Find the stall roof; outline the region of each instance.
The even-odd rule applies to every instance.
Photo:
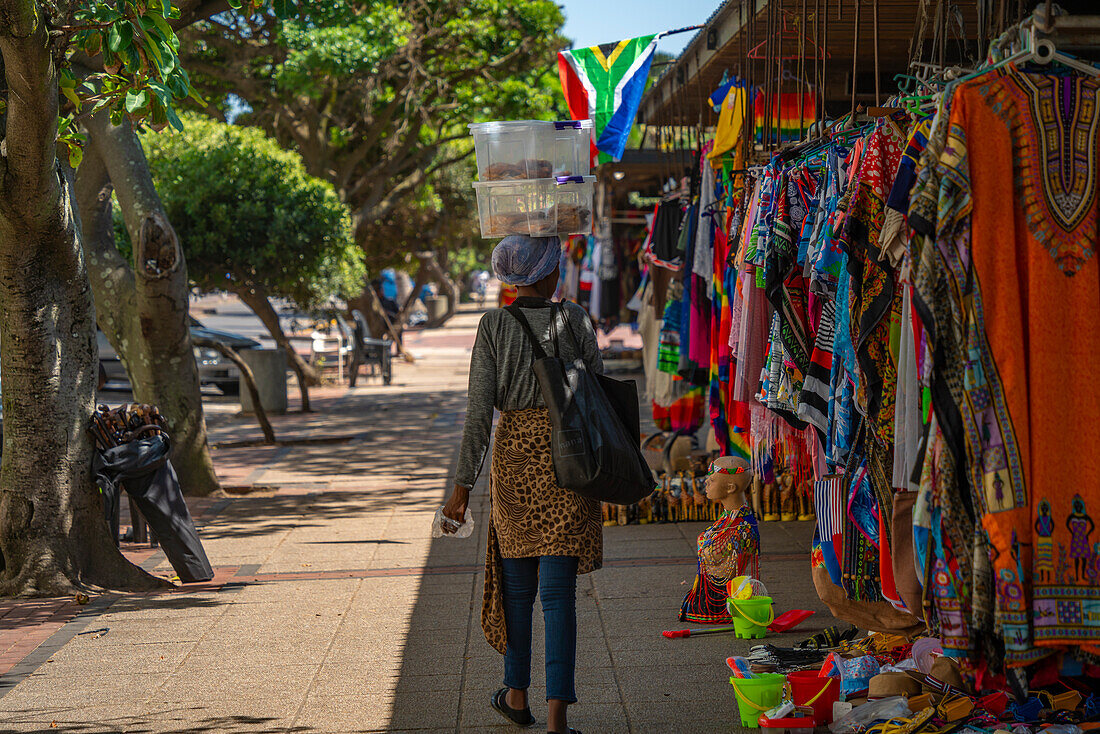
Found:
[[[896,88],[893,75],[907,72],[911,46],[920,42],[920,57],[930,61],[937,0],[724,0],[679,56],[645,94],[638,121],[652,125],[712,126],[718,118],[706,101],[727,73],[746,77],[758,85],[766,78],[763,60],[747,60],[745,51],[775,36],[774,17],[786,14],[788,32],[780,55],[798,55],[799,35],[809,50],[816,44],[826,47],[828,57],[824,64],[826,106],[850,101],[852,69],[855,60],[857,102],[875,102],[875,10],[877,6],[879,86],[884,97]],[[1100,19],[1097,0],[1059,0],[1058,5],[1067,15],[1056,17],[1052,34],[1058,44],[1095,60],[1100,56]],[[956,0],[950,7],[945,61],[952,63],[983,54],[989,38],[979,36],[977,6],[981,0]],[[806,51],[801,76],[812,83],[816,76],[812,50]],[[799,61],[786,61],[786,69],[797,74]],[[859,40],[856,44],[856,1],[859,5]],[[1033,0],[1022,6],[1027,13],[1036,7]],[[804,17],[803,28],[796,27],[799,19]]]
[[[800,35],[807,57],[802,66],[802,77],[811,82],[815,77],[812,46],[826,46],[828,57],[824,64],[827,101],[848,99],[854,55],[856,64],[857,97],[861,102],[874,101],[875,32],[874,10],[877,4],[880,88],[885,96],[894,88],[893,75],[907,71],[910,46],[918,30],[924,5],[934,12],[935,4],[912,0],[863,0],[859,10],[859,41],[856,45],[856,7],[853,0],[725,0],[691,41],[675,63],[670,65],[644,97],[639,116],[642,123],[658,125],[713,125],[717,117],[706,101],[727,73],[749,78],[759,84],[766,78],[763,60],[746,60],[745,50],[765,42],[769,36],[784,36],[780,56],[798,56]],[[966,2],[953,22],[964,30],[976,31],[976,4]],[[961,40],[946,45],[950,56],[965,57]],[[778,33],[773,18],[787,16],[787,34]],[[786,68],[797,76],[799,61],[785,61]],[[975,32],[968,40],[971,49],[978,48]],[[813,18],[820,12],[816,33]],[[800,29],[799,18],[807,18]]]
[[[675,150],[663,151],[652,149],[627,149],[621,161],[601,164],[596,171],[601,184],[612,195],[611,203],[614,209],[626,208],[630,193],[636,191],[645,196],[656,195],[669,178],[678,178],[688,173],[693,165],[693,153],[688,150]]]

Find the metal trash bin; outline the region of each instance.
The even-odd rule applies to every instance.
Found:
[[[430,296],[425,299],[425,305],[429,320],[433,322],[440,320],[446,315],[449,304],[449,300],[446,296]]]
[[[285,350],[281,348],[271,349],[262,349],[256,348],[239,351],[241,358],[252,370],[262,406],[268,414],[285,414],[288,408],[287,387],[287,359]],[[242,374],[240,378],[240,402],[243,412],[248,413],[254,412],[251,395]]]

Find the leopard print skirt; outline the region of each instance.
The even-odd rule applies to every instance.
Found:
[[[489,523],[482,619],[483,632],[492,646],[503,654],[506,646],[500,559],[534,557],[549,555],[578,557],[578,573],[587,573],[602,567],[602,521],[599,503],[556,485],[550,445],[551,424],[547,408],[503,412],[496,429],[490,475],[491,510]]]

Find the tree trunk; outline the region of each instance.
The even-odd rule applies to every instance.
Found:
[[[223,343],[213,339],[203,338],[197,338],[193,340],[196,347],[212,349],[218,352],[235,364],[240,371],[243,380],[250,395],[254,412],[267,444],[276,444],[276,438],[262,403],[253,372],[249,366],[234,349]]]
[[[403,325],[406,323],[414,305],[419,297],[420,293],[425,285],[430,281],[428,269],[421,263],[414,281],[413,289],[406,299],[396,319],[398,323]]]
[[[84,244],[101,327],[125,365],[137,401],[157,405],[167,420],[173,446],[171,457],[185,495],[206,495],[221,489],[210,456],[198,374],[189,330],[189,286],[183,251],[156,192],[141,144],[128,122],[114,126],[102,112],[87,120],[89,139],[85,158],[78,175],[78,202],[88,221]],[[116,250],[111,219],[110,189],[113,184],[134,249],[134,263],[126,263]]]
[[[300,392],[303,412],[311,412],[308,391],[308,387],[322,384],[320,374],[296,352],[282,329],[278,315],[271,304],[265,291],[258,286],[250,287],[243,286],[232,290],[254,312],[264,325],[278,346],[285,350],[289,364],[296,374]]]
[[[0,44],[8,90],[2,185],[0,193],[0,369],[3,375],[4,447],[0,469],[0,595],[64,595],[78,588],[152,589],[169,585],[128,562],[117,549],[106,524],[101,496],[90,473],[93,443],[87,430],[94,405],[96,376],[95,314],[80,243],[80,224],[72,200],[72,182],[62,173],[55,155],[58,86],[42,16],[32,0],[1,0],[0,5]]]
[[[390,327],[369,283],[364,283],[364,289],[359,296],[348,301],[349,308],[358,310],[363,313],[368,325],[372,337],[378,338],[391,337],[396,343],[400,343],[399,339],[394,338]]]

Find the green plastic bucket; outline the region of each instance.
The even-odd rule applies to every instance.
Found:
[[[736,637],[744,639],[755,639],[764,638],[767,633],[767,628],[774,620],[771,597],[765,596],[760,596],[747,599],[737,599],[731,598],[727,600],[728,609],[734,624]]]
[[[759,718],[763,714],[780,703],[786,678],[783,674],[765,673],[756,675],[752,678],[741,678],[731,677],[730,682],[735,692],[742,726],[749,728],[759,728]]]

